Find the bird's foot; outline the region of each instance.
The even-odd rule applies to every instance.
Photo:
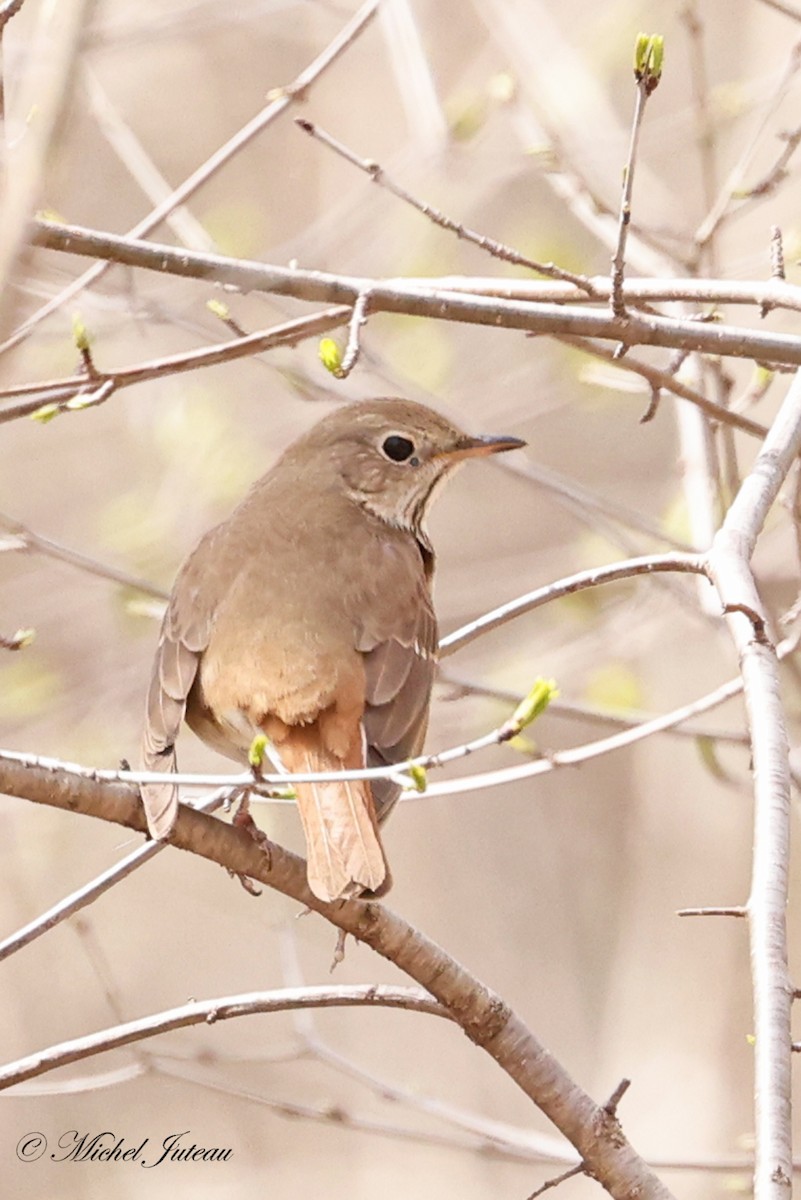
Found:
[[[268,869],[272,869],[272,848],[268,837],[257,825],[249,810],[250,788],[246,787],[232,793],[228,800],[228,807],[232,806],[238,795],[239,801],[237,809],[231,824],[246,831],[252,839],[267,856]],[[261,895],[261,891],[249,876],[240,873],[229,872],[237,878],[240,883],[249,894],[256,896]]]

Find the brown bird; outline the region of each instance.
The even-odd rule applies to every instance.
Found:
[[[142,758],[147,770],[176,770],[175,743],[183,718],[203,740],[227,756],[246,763],[254,737],[265,733],[283,768],[294,773],[355,769],[396,763],[420,753],[426,731],[438,640],[430,589],[435,557],[425,527],[426,513],[439,486],[463,460],[524,446],[518,437],[469,437],[426,406],[398,399],[352,403],[328,415],[297,440],[253,487],[229,518],[206,534],[180,568],[164,619],[147,702]],[[378,830],[400,794],[397,783],[384,779],[298,784],[295,792],[306,839],[309,888],[322,900],[387,891],[391,881]],[[167,783],[142,786],[149,829],[154,839],[168,838],[178,814],[177,786]]]

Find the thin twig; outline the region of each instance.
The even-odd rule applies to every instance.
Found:
[[[82,65],[82,78],[89,102],[90,109],[100,130],[119,159],[154,207],[170,200],[173,190],[159,170],[129,124],[119,112],[95,71],[84,61]],[[176,205],[165,217],[165,222],[183,244],[192,249],[212,252],[215,248],[214,241],[185,205]]]
[[[586,723],[622,729],[632,729],[654,719],[654,713],[629,710],[625,712],[608,710],[587,704],[565,699],[561,697],[550,700],[548,712],[552,715]],[[469,694],[516,706],[523,698],[520,692],[470,680],[447,669],[440,668],[436,679],[442,687],[452,689],[451,695],[444,697],[444,701],[457,700]],[[689,721],[676,725],[665,731],[675,736],[699,741],[741,746],[751,745],[746,731],[719,729]]]
[[[791,130],[781,132],[777,135],[780,140],[784,141],[785,145],[772,167],[767,171],[757,183],[737,193],[735,198],[742,201],[737,210],[738,213],[748,206],[749,202],[769,196],[784,180],[787,176],[787,168],[791,159],[801,142],[801,124]]]
[[[614,1089],[610,1097],[604,1106],[604,1111],[611,1116],[616,1116],[619,1105],[631,1085],[631,1080],[627,1078],[623,1078]]]
[[[333,151],[346,161],[368,175],[373,182],[384,188],[431,220],[436,225],[477,246],[497,259],[528,268],[546,277],[571,283],[591,297],[595,296],[593,287],[585,277],[565,270],[552,263],[545,264],[531,259],[499,241],[481,234],[452,219],[429,203],[419,200],[391,179],[382,166],[374,160],[361,157],[318,125],[304,118],[296,118],[295,123],[303,131]]]
[[[699,11],[699,0],[690,0],[680,14],[687,27],[689,39],[692,97],[695,112],[696,142],[700,159],[702,194],[705,207],[708,211],[714,202],[717,183],[715,132],[710,109],[709,83],[704,50],[704,27]]]
[[[785,269],[783,245],[782,232],[778,225],[771,226],[770,252],[771,268],[771,278],[785,280]]]
[[[138,869],[165,848],[165,842],[149,840],[117,863],[60,901],[34,920],[0,942],[0,962],[92,903],[112,887]],[[202,812],[215,812],[230,793],[230,789],[225,788],[216,793],[194,802],[192,806]]]
[[[165,600],[169,597],[164,590],[157,587],[149,581],[99,561],[78,551],[73,550],[38,534],[23,524],[0,512],[0,526],[18,539],[19,545],[10,549],[23,552],[32,551],[66,563],[83,571],[122,585],[159,600]]]
[[[621,319],[627,314],[623,293],[626,242],[631,218],[631,208],[636,160],[640,132],[646,104],[653,91],[659,83],[660,69],[651,70],[650,53],[646,51],[643,63],[635,56],[636,97],[627,160],[624,170],[623,184],[618,225],[617,243],[612,259],[611,279],[612,283],[611,306],[614,317]],[[625,345],[621,343],[621,353],[625,351]]]
[[[271,95],[266,106],[199,167],[160,204],[130,230],[128,236],[141,237],[153,231],[171,213],[186,201],[275,120],[294,102],[305,98],[311,86],[360,35],[376,15],[379,0],[366,0],[317,58],[297,76],[293,83]],[[26,339],[38,324],[103,275],[110,267],[108,262],[95,264],[34,313],[8,338],[0,346],[0,355]]]
[[[721,916],[737,918],[747,918],[748,911],[746,906],[705,906],[703,907],[694,907],[677,910],[676,915],[682,917],[694,917]]]
[[[557,335],[558,340],[611,364],[617,368],[637,374],[647,381],[656,396],[662,388],[693,404],[713,420],[730,425],[754,436],[762,438],[767,434],[767,426],[721,405],[709,399],[699,391],[676,379],[672,371],[658,368],[639,359],[634,359],[629,355],[618,357],[613,351],[573,335]],[[642,424],[654,415],[650,407],[640,419]]]
[[[283,989],[222,997],[204,1001],[197,1001],[147,1017],[119,1024],[94,1034],[64,1042],[0,1067],[0,1091],[58,1068],[157,1035],[198,1024],[212,1025],[225,1020],[262,1013],[282,1012],[300,1007],[347,1007],[358,1006],[399,1008],[453,1020],[447,1009],[419,988],[362,984],[333,987],[309,986],[298,989]]]
[[[447,657],[480,636],[505,624],[509,621],[542,605],[587,588],[637,575],[668,571],[704,574],[703,558],[699,555],[674,553],[666,555],[648,555],[581,572],[532,591],[505,603],[442,638],[439,647],[440,658]]]
[[[24,0],[3,0],[0,4],[0,33],[2,31],[9,20],[21,10]]]
[[[801,22],[801,11],[786,3],[782,0],[758,0],[763,4],[787,16],[796,21]]]
[[[36,6],[36,23],[28,34],[24,68],[15,82],[12,129],[8,127],[12,113],[6,104],[4,138],[3,186],[0,192],[0,226],[3,232],[0,242],[0,335],[4,334],[13,318],[12,289],[9,284],[17,265],[28,251],[27,235],[30,216],[40,201],[46,167],[70,91],[74,67],[84,31],[88,0],[74,0],[70,4]]]
[[[549,1190],[559,1186],[571,1178],[586,1172],[585,1164],[581,1163],[570,1168],[553,1178],[548,1180],[528,1196],[527,1200],[535,1200]]]
[[[32,398],[0,409],[0,424],[36,414],[47,404],[53,404],[54,411],[47,416],[63,412],[76,411],[107,398],[112,392],[153,379],[200,369],[250,356],[279,346],[293,345],[307,338],[317,336],[341,325],[346,321],[350,310],[344,306],[337,306],[223,343],[149,361],[143,364],[97,373],[97,378],[103,381],[101,387],[87,393],[86,377],[81,375],[61,380],[46,381],[3,390],[0,395],[33,393]],[[80,403],[73,403],[74,398],[79,398]]]
[[[718,227],[728,214],[732,204],[738,198],[743,180],[758,149],[762,148],[765,131],[785,96],[796,74],[801,66],[801,43],[797,43],[791,50],[788,60],[773,92],[764,104],[761,117],[750,139],[732,170],[723,184],[716,200],[695,232],[694,240],[699,248],[704,246],[713,236]]]
[[[348,328],[348,338],[346,346],[338,372],[339,379],[348,376],[357,362],[361,352],[360,341],[361,330],[366,323],[370,297],[369,291],[364,291],[359,295],[353,308]]]
[[[768,302],[773,307],[801,311],[801,288],[789,283],[672,276],[668,278],[627,276],[622,287],[628,310],[635,308],[650,311],[653,304],[660,302],[675,304],[752,305],[759,307]],[[597,295],[589,297],[571,284],[545,280],[528,280],[480,276],[451,276],[436,278],[426,277],[384,281],[388,284],[401,283],[409,287],[428,286],[442,290],[517,300],[530,300],[556,304],[589,304],[610,299],[612,290],[611,279],[607,276],[594,276],[589,279]],[[708,321],[715,319],[711,313],[692,319]]]

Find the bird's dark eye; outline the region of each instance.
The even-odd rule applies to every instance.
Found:
[[[409,439],[400,435],[394,434],[385,438],[382,444],[381,449],[386,456],[393,461],[399,463],[407,461],[413,455],[415,448],[414,443]]]

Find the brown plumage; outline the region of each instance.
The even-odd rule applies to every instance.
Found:
[[[425,529],[425,516],[438,484],[465,458],[522,446],[518,438],[470,438],[423,405],[392,399],[349,404],[324,418],[291,446],[226,521],[207,533],[179,570],[164,620],[148,698],[142,757],[147,770],[175,770],[175,741],[183,718],[207,744],[244,763],[255,735],[268,735],[284,767],[291,772],[342,770],[395,763],[418,754],[425,737],[438,638],[430,590],[434,557]],[[388,890],[390,878],[378,830],[399,795],[398,785],[386,780],[297,785],[297,799],[307,843],[309,887],[322,900]],[[168,838],[177,817],[177,787],[160,783],[142,788],[151,835]]]

